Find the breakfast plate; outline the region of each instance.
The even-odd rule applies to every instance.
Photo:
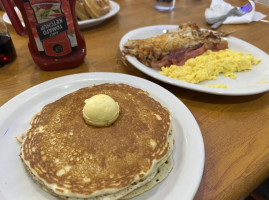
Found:
[[[120,8],[119,4],[113,1],[110,1],[110,5],[111,7],[110,12],[101,17],[92,19],[84,20],[78,20],[78,25],[80,29],[83,29],[91,27],[99,24],[103,22],[109,18],[113,17],[115,15],[119,12]],[[4,12],[3,19],[6,23],[11,24],[11,22],[7,14],[5,13]],[[18,14],[19,10],[16,6],[15,8],[15,9]],[[22,19],[21,19],[23,27],[24,26],[25,26]]]
[[[98,18],[85,20],[78,20],[78,24],[80,29],[83,29],[91,27],[99,24],[103,22],[109,18],[113,17],[115,15],[119,12],[120,8],[119,4],[113,1],[110,1],[110,5],[111,7],[110,12],[103,16]]]
[[[247,53],[251,53],[255,58],[261,58],[261,62],[250,71],[244,72],[236,72],[237,77],[236,79],[232,79],[223,75],[218,76],[217,80],[204,81],[200,83],[196,84],[186,82],[178,80],[165,76],[161,74],[156,70],[146,66],[139,61],[134,57],[127,55],[126,58],[133,66],[147,75],[164,82],[173,85],[196,91],[220,95],[235,95],[233,96],[257,94],[268,91],[269,89],[269,69],[268,65],[269,61],[269,56],[264,52],[260,49],[247,42],[231,36],[227,37],[229,48],[239,52]],[[158,25],[154,26],[149,26],[136,29],[129,32],[125,34],[122,38],[120,42],[120,49],[123,50],[123,44],[130,39],[142,39],[162,34],[167,31],[172,31],[177,29],[179,27],[176,25]],[[229,88],[218,88],[205,86],[208,84],[213,85],[224,84]]]
[[[20,146],[15,138],[28,129],[32,117],[38,112],[47,104],[56,100],[65,95],[83,87],[95,84],[110,83],[123,83],[148,91],[149,95],[166,107],[171,113],[173,130],[175,133],[175,146],[173,154],[174,168],[166,179],[149,191],[135,198],[137,200],[143,199],[154,200],[169,200],[178,199],[179,195],[183,199],[193,199],[199,186],[203,171],[204,165],[204,148],[203,139],[198,125],[195,119],[189,110],[178,98],[168,91],[157,84],[141,78],[133,76],[114,73],[100,73],[84,73],[65,76],[47,81],[31,88],[14,97],[0,108],[0,169],[0,200],[19,199],[26,200],[37,199],[56,199],[49,194],[43,191],[30,177],[25,170],[19,156],[20,150]]]

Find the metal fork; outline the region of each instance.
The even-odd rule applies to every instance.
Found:
[[[210,27],[213,29],[216,29],[225,21],[227,17],[232,16],[241,16],[251,11],[252,9],[252,5],[249,3],[246,4],[238,9],[238,8],[235,7],[230,10],[227,14],[219,17],[212,18],[208,18],[206,19],[207,23],[212,24],[214,24]]]
[[[206,18],[207,23],[212,24],[213,24],[225,18],[227,18],[227,15],[230,16],[231,13],[228,13],[230,12],[234,12],[236,9],[234,8],[232,9],[226,14],[218,17],[208,18]],[[252,5],[249,3],[246,4],[239,8],[237,12],[240,14],[242,14],[242,15],[251,11],[252,9]]]

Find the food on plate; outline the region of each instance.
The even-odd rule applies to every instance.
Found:
[[[83,0],[83,2],[85,6],[86,10],[90,15],[93,18],[97,18],[102,16],[108,13],[110,9],[110,5],[109,0]]]
[[[85,105],[83,109],[83,115],[85,122],[91,125],[96,126],[108,126],[115,122],[117,119],[119,115],[119,107],[118,103],[114,101],[114,99],[107,95],[103,94],[93,95],[92,97],[85,100]]]
[[[153,187],[167,176],[172,169],[173,134],[170,114],[168,110],[150,96],[146,91],[124,84],[105,83],[82,88],[67,95],[43,107],[41,111],[33,117],[30,126],[22,140],[20,157],[27,171],[42,189],[61,199],[108,199],[131,198],[144,192]],[[83,117],[82,111],[85,105],[84,101],[98,94],[104,94],[109,96],[117,102],[120,108],[119,118],[108,127],[98,127],[87,124]]]
[[[164,75],[169,77],[187,82],[194,83],[198,83],[205,80],[213,80],[217,79],[217,77],[221,72],[225,76],[235,79],[237,75],[233,72],[247,71],[252,69],[252,65],[257,65],[262,59],[256,59],[250,54],[246,54],[234,51],[235,50],[226,49],[215,52],[208,50],[203,54],[194,58],[188,59],[183,66],[172,65],[169,67],[162,67],[160,73]]]
[[[87,12],[83,2],[83,0],[76,0],[75,8],[76,14],[79,20],[86,20],[91,18],[91,17]]]
[[[80,20],[86,20],[92,18],[98,18],[107,14],[110,10],[111,9],[109,0],[77,0],[75,8],[77,16]]]
[[[136,57],[138,60],[147,66],[154,68],[160,69],[164,66],[177,65],[182,65],[190,58],[192,58],[202,54],[207,50],[211,50],[216,51],[228,48],[227,40],[223,40],[221,36],[227,36],[228,33],[214,32],[207,30],[202,30],[194,23],[184,23],[180,24],[177,30],[165,33],[157,36],[144,39],[131,39],[126,42],[123,46],[122,52],[124,56],[128,55]]]

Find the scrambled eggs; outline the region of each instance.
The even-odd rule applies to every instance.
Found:
[[[257,65],[262,59],[256,59],[250,54],[245,55],[242,53],[234,51],[235,50],[226,49],[215,52],[213,52],[210,50],[206,51],[205,53],[195,58],[190,59],[182,66],[171,65],[170,67],[162,67],[160,74],[176,79],[178,79],[187,82],[194,83],[198,83],[205,80],[213,80],[217,79],[217,77],[221,72],[225,76],[235,79],[237,75],[233,72],[252,70],[252,65]]]

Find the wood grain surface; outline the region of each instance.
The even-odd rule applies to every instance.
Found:
[[[126,67],[122,62],[119,47],[119,42],[123,35],[129,31],[144,26],[163,24],[177,24],[189,21],[196,22],[200,27],[211,28],[205,23],[204,13],[206,8],[210,6],[210,1],[200,0],[177,0],[175,11],[168,13],[159,12],[154,9],[152,0],[115,0],[122,7],[117,15],[94,27],[82,30],[87,46],[87,53],[84,63],[73,69],[57,71],[42,71],[34,63],[28,49],[28,36],[21,37],[17,35],[11,26],[8,27],[17,52],[17,57],[12,63],[0,68],[0,105],[2,105],[20,93],[38,84],[54,78],[66,75],[85,72],[115,72],[133,75],[147,79],[164,87],[177,96],[190,110],[196,119],[202,132],[205,146],[205,166],[201,183],[195,198],[200,200],[235,199],[241,199],[247,195],[264,180],[269,176],[269,92],[247,96],[221,96],[202,93],[173,86],[154,79],[144,74],[128,63]],[[233,36],[251,43],[268,54],[269,50],[269,24],[262,22],[254,22],[249,24],[231,25],[222,25],[219,30],[226,31],[231,31]],[[256,10],[269,16],[269,7],[257,3]],[[235,6],[243,5],[246,1],[231,1]],[[264,19],[269,20],[268,16]]]

